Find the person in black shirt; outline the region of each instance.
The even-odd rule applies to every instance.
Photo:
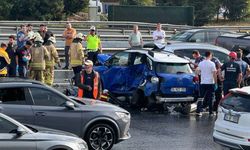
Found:
[[[229,57],[230,57],[230,61],[223,64],[221,68],[221,70],[219,74],[221,76],[221,71],[224,71],[224,79],[223,77],[220,77],[223,82],[223,92],[224,96],[228,94],[230,89],[234,88],[239,87],[240,83],[241,83],[242,73],[240,65],[234,61],[237,59],[237,54],[234,52],[230,52]]]
[[[16,69],[18,70],[19,76],[20,77],[27,77],[27,75],[28,63],[30,59],[30,55],[29,50],[32,45],[33,44],[29,41],[27,41],[24,47],[21,48],[16,51],[16,65],[17,63]]]
[[[16,75],[16,53],[17,45],[15,43],[15,39],[14,35],[10,35],[12,36],[9,36],[9,40],[6,51],[7,52],[9,57],[11,60],[11,61],[7,68],[8,68],[8,76],[11,77],[15,77]]]
[[[78,88],[78,97],[83,98],[81,97],[96,99],[100,98],[101,94],[101,86],[99,73],[93,70],[93,62],[90,60],[86,60],[84,64],[85,64],[84,69],[81,73],[76,74],[75,79],[75,83]]]

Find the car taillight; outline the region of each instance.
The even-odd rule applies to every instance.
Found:
[[[221,99],[219,104],[223,103],[221,102],[223,101],[227,98],[233,94],[229,93],[226,95]]]
[[[198,76],[194,76],[193,78],[193,82],[196,83],[200,82],[199,81],[199,77]]]

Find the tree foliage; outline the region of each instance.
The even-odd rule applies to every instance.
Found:
[[[248,0],[220,0],[221,2],[221,6],[225,9],[224,16],[231,20],[238,20],[242,18],[246,15],[247,15],[248,11]]]
[[[65,19],[66,16],[71,14],[82,10],[88,6],[89,1],[85,0],[1,0],[0,3],[0,19],[3,20],[60,20]]]
[[[123,5],[136,5],[145,6],[149,6],[154,4],[154,0],[120,0],[120,4]]]

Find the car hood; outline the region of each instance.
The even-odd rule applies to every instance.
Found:
[[[129,113],[129,112],[122,108],[107,102],[102,101],[98,100],[91,99],[85,98],[81,98],[70,96],[69,95],[70,100],[71,98],[72,100],[77,102],[83,106],[81,107],[86,106],[90,106],[88,107],[94,110],[105,111],[117,111],[122,112]]]

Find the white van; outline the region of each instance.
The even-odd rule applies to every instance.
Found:
[[[101,0],[98,0],[97,4],[98,8],[98,13],[103,13],[103,9],[102,4],[100,1]],[[89,0],[89,6],[91,7],[96,6],[96,0]]]

